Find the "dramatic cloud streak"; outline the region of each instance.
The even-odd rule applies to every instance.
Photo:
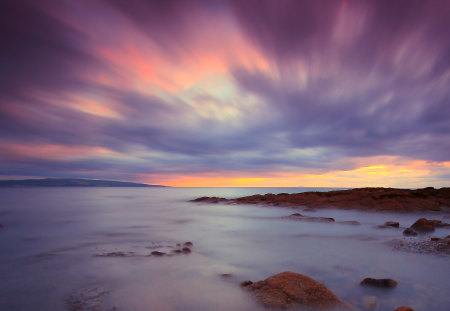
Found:
[[[450,40],[448,36],[450,8],[448,1],[117,1],[46,1],[1,1],[0,68],[0,174],[4,176],[49,176],[123,179],[174,185],[311,186],[350,186],[383,185],[401,186],[450,185]]]

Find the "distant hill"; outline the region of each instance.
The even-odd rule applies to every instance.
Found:
[[[36,179],[14,180],[0,180],[0,187],[166,187],[161,185],[152,185],[139,183],[115,181],[103,180],[79,179],[52,178],[47,178],[45,179]]]

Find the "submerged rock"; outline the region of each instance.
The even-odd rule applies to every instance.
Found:
[[[224,273],[220,275],[222,278],[232,278],[235,276],[233,274],[229,273]]]
[[[388,227],[392,227],[399,228],[399,222],[390,221],[386,221],[388,222],[385,222],[384,226]]]
[[[165,255],[165,253],[163,252],[157,251],[153,251],[152,250],[151,255],[154,256],[160,257]]]
[[[417,236],[418,234],[415,230],[411,228],[408,228],[403,231],[403,235],[408,236]]]
[[[414,311],[413,309],[407,306],[401,306],[397,308],[393,311]]]
[[[106,310],[105,301],[106,296],[110,295],[110,291],[103,288],[95,287],[93,288],[85,289],[75,293],[69,296],[66,300],[66,304],[69,311],[102,311]],[[108,310],[115,310],[115,306],[113,308]]]
[[[374,310],[377,306],[377,297],[375,296],[365,296],[361,298],[361,303],[366,309],[370,310]]]
[[[191,249],[187,247],[183,247],[185,248],[182,248],[181,252],[185,254],[187,254],[191,253]]]
[[[301,220],[319,222],[335,222],[334,218],[326,217],[318,217],[306,216],[299,213],[295,213],[283,218],[285,218],[297,220]]]
[[[248,290],[265,306],[269,308],[286,308],[297,305],[316,308],[320,310],[336,307],[346,307],[346,304],[342,301],[322,284],[304,275],[288,271],[270,277],[265,280],[256,282],[246,281],[240,284]]]
[[[370,278],[366,278],[362,281],[361,281],[360,285],[365,286],[370,286],[382,288],[395,288],[398,284],[395,280],[391,279],[380,279]]]
[[[133,252],[126,252],[119,251],[115,252],[111,252],[105,253],[95,254],[96,257],[128,257],[135,256],[135,253]]]
[[[188,247],[192,247],[193,245],[193,243],[191,242],[186,242],[185,241],[184,246]]]

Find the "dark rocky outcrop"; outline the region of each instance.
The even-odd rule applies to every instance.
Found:
[[[256,282],[246,281],[240,284],[255,296],[258,301],[268,308],[288,308],[292,306],[301,306],[313,308],[320,310],[336,307],[346,307],[346,304],[342,301],[322,284],[302,274],[291,272],[284,272],[270,277],[265,280]]]
[[[413,309],[407,306],[402,306],[397,308],[393,311],[414,311]]]
[[[395,280],[391,279],[380,279],[370,278],[366,278],[362,281],[361,281],[360,285],[365,286],[370,286],[382,288],[395,288],[398,284]]]
[[[348,190],[341,190],[325,192],[307,192],[291,194],[284,193],[275,195],[276,194],[254,195],[228,200],[228,199],[213,197],[204,197],[193,200],[195,202],[201,202],[214,203],[225,202],[237,204],[258,204],[295,207],[299,206],[316,207],[330,207],[346,209],[356,209],[367,210],[407,212],[412,211],[439,211],[444,207],[450,207],[450,188],[435,189],[431,187],[427,188],[413,190],[405,189],[383,188],[360,188]]]

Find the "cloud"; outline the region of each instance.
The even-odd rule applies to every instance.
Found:
[[[221,174],[255,178],[291,172],[299,175],[332,173],[339,170],[358,170],[361,158],[396,157],[433,163],[446,162],[450,153],[450,94],[448,88],[450,76],[450,41],[448,37],[450,5],[443,2],[440,6],[424,1],[162,1],[111,1],[94,2],[2,1],[0,9],[8,13],[1,21],[0,82],[0,149],[3,155],[19,155],[7,158],[0,168],[1,175],[71,176],[108,177],[132,179],[141,176]]]

